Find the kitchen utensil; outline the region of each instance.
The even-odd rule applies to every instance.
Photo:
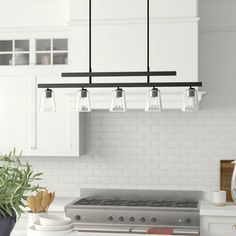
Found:
[[[47,210],[50,204],[51,200],[50,194],[46,191],[43,192],[43,193],[41,205],[41,210],[44,212]]]
[[[42,225],[41,226],[40,221],[38,221],[34,223],[35,228],[36,230],[45,231],[61,231],[66,230],[73,229],[73,225],[72,223],[65,225],[57,225],[53,226],[47,225]]]
[[[52,192],[51,195],[50,205],[54,200],[55,198],[55,192]]]
[[[48,211],[48,209],[51,204],[54,200],[55,196],[55,192],[51,192],[53,193],[49,193],[50,201],[49,205],[47,206],[46,211]]]
[[[27,204],[29,208],[30,208],[33,213],[37,212],[36,211],[35,200],[35,196],[29,196],[27,199]]]
[[[55,192],[50,193],[47,191],[39,191],[41,192],[37,192],[36,196],[30,196],[27,198],[27,202],[28,206],[31,210],[33,213],[37,213],[44,212],[48,211],[48,209],[50,205],[53,201],[55,197]]]
[[[42,196],[39,194],[37,194],[35,198],[35,205],[36,211],[37,213],[41,212],[41,206]]]
[[[63,225],[67,225],[72,223],[71,219],[67,217],[62,217],[51,215],[46,215],[38,217],[40,218],[40,224],[44,226],[54,226]]]

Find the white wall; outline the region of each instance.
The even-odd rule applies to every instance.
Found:
[[[58,195],[74,196],[78,196],[80,187],[126,188],[179,189],[184,189],[201,190],[207,192],[219,189],[219,175],[220,171],[219,164],[220,159],[234,159],[236,155],[236,110],[223,111],[217,110],[203,110],[198,113],[183,113],[179,111],[174,111],[152,114],[141,111],[129,111],[123,114],[116,114],[105,111],[95,111],[90,114],[86,114],[87,118],[87,122],[86,127],[87,131],[88,155],[80,158],[36,158],[30,158],[29,160],[38,171],[44,171],[44,183],[51,189],[55,189]]]
[[[146,18],[146,0],[92,0],[92,11],[93,19],[127,19]],[[198,15],[196,4],[197,0],[150,0],[150,15],[153,19],[153,17],[171,18],[176,17],[193,17]],[[70,0],[70,16],[71,20],[88,20],[88,0]]]
[[[31,27],[54,26],[64,26],[68,23],[69,17],[69,0],[19,0],[0,0],[0,7],[1,5],[0,12],[1,12],[0,17],[0,28],[11,27],[15,28],[16,27]]]
[[[200,26],[200,78],[204,84],[204,88],[207,92],[207,96],[203,102],[203,107],[206,109],[235,109],[236,105],[235,98],[235,93],[236,81],[235,77],[236,49],[236,1],[230,0],[200,0],[200,15],[201,17]]]

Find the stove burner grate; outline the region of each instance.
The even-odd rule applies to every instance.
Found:
[[[164,207],[183,208],[197,208],[198,206],[198,202],[196,201],[176,201],[156,200],[133,200],[113,199],[104,199],[87,198],[83,198],[74,203],[74,205],[94,206],[118,206],[137,207]]]

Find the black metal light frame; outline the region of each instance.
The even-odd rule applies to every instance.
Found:
[[[65,83],[57,84],[59,83],[43,84],[38,84],[38,88],[99,88],[122,87],[201,87],[203,82],[160,82],[150,83],[150,76],[176,76],[178,72],[174,71],[150,71],[150,0],[147,0],[147,71],[142,71],[108,72],[92,72],[92,17],[91,0],[89,0],[89,72],[68,72],[60,74],[63,77],[89,77],[89,83]],[[92,77],[143,77],[147,77],[147,83],[137,83],[133,82],[127,83],[92,83]]]
[[[202,86],[202,83],[200,82],[160,82],[158,83],[60,83],[42,84],[38,84],[38,88],[103,88],[122,87],[198,87]]]

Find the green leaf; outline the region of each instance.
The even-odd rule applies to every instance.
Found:
[[[31,166],[28,162],[24,162],[20,160],[21,154],[17,156],[15,147],[9,154],[0,155],[0,214],[4,216],[11,215],[13,214],[13,211],[15,211],[18,218],[23,211],[28,194],[45,188],[38,186],[40,185],[35,182],[42,179],[40,177],[43,173],[34,173]]]

